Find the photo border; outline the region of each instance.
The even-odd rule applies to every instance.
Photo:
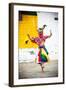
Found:
[[[46,5],[36,4],[32,4],[18,3],[9,3],[9,86],[13,87],[20,86],[30,86],[43,85],[47,85],[60,84],[64,84],[64,6],[50,5]],[[19,85],[14,85],[14,7],[15,5],[19,5],[28,6],[34,6],[38,7],[36,6],[41,7],[49,7],[58,8],[62,8],[63,10],[63,19],[62,17],[63,21],[63,82],[53,83],[47,83],[33,84]]]

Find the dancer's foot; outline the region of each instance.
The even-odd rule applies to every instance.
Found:
[[[42,67],[42,72],[44,72],[44,67]]]

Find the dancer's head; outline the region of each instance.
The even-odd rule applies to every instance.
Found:
[[[38,29],[38,33],[40,38],[44,37],[43,36],[43,31],[47,25],[43,25],[43,27]]]

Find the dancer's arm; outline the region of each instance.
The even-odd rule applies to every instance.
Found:
[[[52,35],[52,33],[50,29],[50,35],[48,37],[49,39]]]
[[[51,29],[50,31],[50,35],[48,35],[44,36],[45,39],[50,38],[52,35]]]
[[[34,41],[34,38],[32,36],[31,38],[29,34],[27,34],[28,38],[32,41]]]

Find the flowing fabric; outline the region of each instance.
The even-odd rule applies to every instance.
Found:
[[[41,33],[40,37],[32,38],[32,42],[37,44],[39,47],[38,58],[38,62],[39,64],[42,63],[48,62],[48,52],[44,45],[41,46],[41,44],[44,40],[45,43],[45,40],[50,36],[43,36]],[[35,60],[36,63],[37,59],[37,57]]]
[[[46,48],[44,47],[46,46],[42,46],[38,48],[41,49],[38,54],[38,63],[43,63],[48,62],[48,52]]]

